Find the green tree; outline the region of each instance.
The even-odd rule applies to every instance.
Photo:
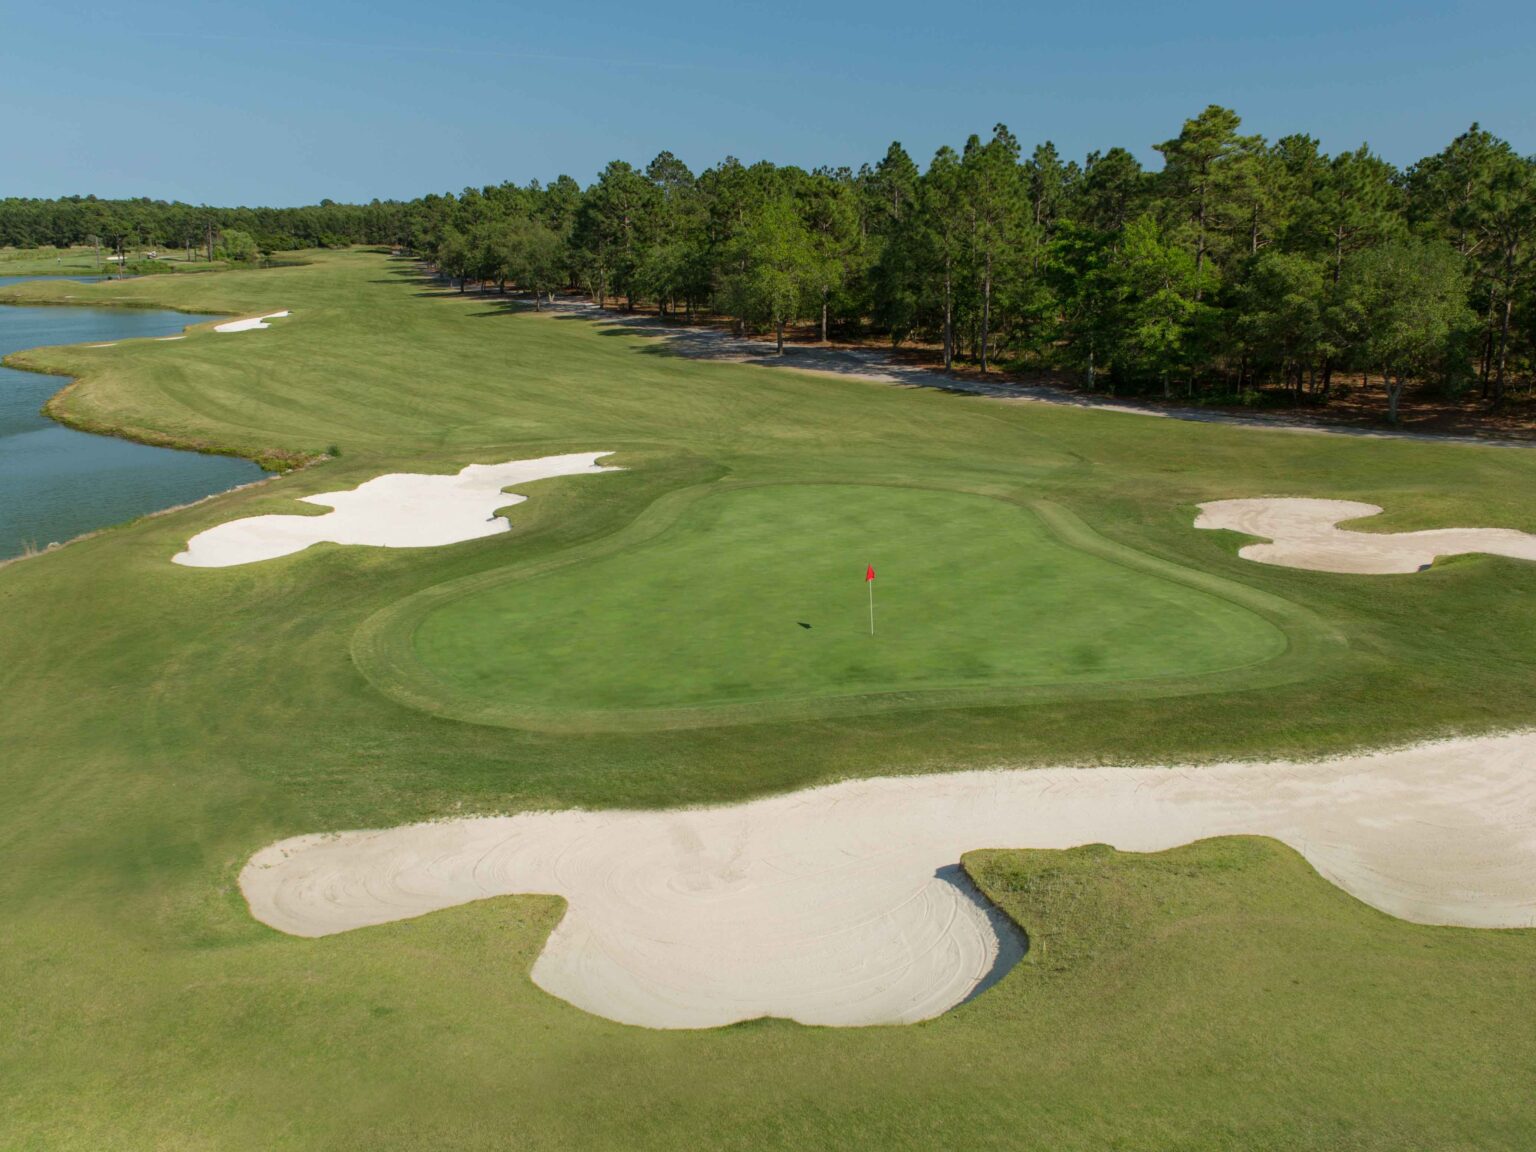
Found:
[[[1492,398],[1495,404],[1502,403],[1505,395],[1507,359],[1515,306],[1520,292],[1536,266],[1536,160],[1523,158],[1506,149],[1497,156],[1490,174],[1473,201],[1476,220],[1482,236],[1483,263],[1497,299],[1498,327]]]
[[[1340,281],[1343,322],[1361,364],[1382,373],[1388,389],[1388,420],[1397,422],[1399,400],[1407,383],[1456,371],[1461,338],[1475,322],[1467,303],[1466,260],[1442,239],[1396,240],[1358,253],[1346,263]]]
[[[915,229],[918,235],[917,254],[914,262],[923,297],[938,296],[940,302],[943,360],[946,373],[952,369],[955,352],[955,307],[956,285],[965,253],[965,185],[961,157],[950,148],[944,147],[937,152],[922,180]]]
[[[578,261],[589,290],[602,308],[609,293],[625,295],[632,311],[638,286],[635,274],[640,266],[650,234],[656,202],[656,189],[644,176],[625,161],[612,161],[605,167],[597,182],[586,192],[573,225],[573,242],[579,254]]]
[[[1245,352],[1257,366],[1275,368],[1300,397],[1305,373],[1314,371],[1326,340],[1327,283],[1315,260],[1302,254],[1268,249],[1253,257],[1238,294],[1236,305],[1238,334]]]
[[[636,288],[656,303],[660,314],[665,315],[680,295],[686,301],[690,312],[700,287],[700,254],[704,207],[695,176],[683,162],[669,152],[662,152],[648,165],[645,175],[656,191],[648,219],[647,237],[635,269]]]
[[[849,174],[818,171],[801,183],[799,206],[813,250],[819,284],[819,326],[821,342],[827,342],[829,313],[834,292],[840,292],[848,281],[862,271],[863,238],[856,188]]]
[[[971,257],[980,299],[977,347],[982,374],[989,370],[994,290],[1000,277],[1015,269],[1022,213],[1025,204],[1018,162],[1020,151],[1017,140],[1003,124],[996,125],[991,139],[984,143],[974,134],[968,141],[961,159],[961,182],[970,231]]]
[[[1336,294],[1343,267],[1350,257],[1402,233],[1404,226],[1401,213],[1402,201],[1395,169],[1364,146],[1329,159],[1304,155],[1301,149],[1292,147],[1289,165],[1299,192],[1286,235],[1288,247],[1323,261],[1330,292]],[[1323,359],[1321,393],[1330,394],[1336,359],[1331,353]]]
[[[558,235],[541,219],[521,219],[507,225],[507,267],[509,276],[521,288],[532,293],[536,311],[541,309],[543,300],[552,296],[554,289],[563,280],[565,247]]]
[[[1060,346],[1057,359],[1083,372],[1086,386],[1091,392],[1097,388],[1097,375],[1104,351],[1114,346],[1113,305],[1115,293],[1111,264],[1114,257],[1113,241],[1119,234],[1073,223],[1063,220],[1051,245],[1046,274],[1060,308]]]
[[[1213,104],[1195,118],[1186,121],[1179,137],[1154,146],[1164,157],[1165,166],[1159,180],[1173,219],[1179,222],[1188,233],[1196,278],[1203,285],[1207,279],[1207,263],[1220,232],[1241,226],[1247,215],[1243,210],[1243,187],[1251,178],[1253,159],[1260,145],[1260,137],[1238,135],[1241,118],[1230,110]]]
[[[1069,198],[1072,188],[1079,176],[1076,166],[1063,164],[1053,143],[1047,141],[1035,148],[1029,160],[1023,164],[1023,176],[1028,203],[1028,211],[1036,228],[1048,239],[1052,229]]]
[[[1129,223],[1114,254],[1108,274],[1115,289],[1116,370],[1127,375],[1158,379],[1165,397],[1169,396],[1172,377],[1191,369],[1199,340],[1210,324],[1212,308],[1201,301],[1210,284],[1210,274],[1187,247],[1170,241],[1149,214]]]
[[[236,229],[224,230],[220,237],[217,251],[220,258],[239,263],[247,263],[255,261],[260,255],[258,246],[254,238],[247,232]],[[135,239],[130,235],[123,238],[124,245],[131,246]]]
[[[755,212],[742,239],[746,254],[747,273],[741,286],[743,295],[742,310],[747,316],[769,325],[775,333],[776,351],[783,354],[785,327],[804,317],[819,294],[821,270],[814,243],[793,203],[785,197],[768,203]]]
[[[1118,232],[1145,209],[1149,188],[1149,180],[1139,161],[1126,149],[1115,147],[1102,154],[1095,152],[1088,156],[1082,179],[1075,188],[1070,214],[1075,222],[1103,233]]]
[[[457,280],[460,293],[464,292],[471,261],[469,244],[463,234],[451,228],[444,231],[436,244],[434,259],[439,272],[453,280]]]

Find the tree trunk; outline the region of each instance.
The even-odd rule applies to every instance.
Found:
[[[1091,340],[1088,351],[1087,372],[1087,390],[1091,392],[1095,391],[1096,384],[1095,375],[1095,369],[1094,350]]]
[[[822,292],[822,299],[820,329],[820,337],[821,343],[826,344],[828,340],[829,288],[824,286]]]
[[[1501,323],[1492,400],[1494,405],[1502,404],[1505,393],[1505,378],[1508,337],[1513,307],[1513,291],[1506,292],[1504,312]]]
[[[1206,247],[1206,206],[1205,193],[1202,189],[1197,216],[1198,225],[1196,255],[1196,284],[1195,299],[1197,303],[1201,301],[1203,292],[1202,283],[1202,276]]]
[[[982,311],[979,348],[980,356],[980,370],[983,375],[987,374],[989,366],[988,346],[990,318],[991,256],[990,251],[986,258],[983,289],[983,307]]]
[[[1386,377],[1389,405],[1388,420],[1394,425],[1398,423],[1398,406],[1399,398],[1403,390],[1404,384],[1402,377],[1397,377],[1395,383],[1391,377]]]
[[[1480,369],[1481,398],[1488,399],[1491,368],[1493,358],[1496,305],[1494,284],[1489,285],[1489,302],[1484,332]]]
[[[944,368],[947,373],[952,370],[954,346],[951,283],[951,274],[948,259],[946,258],[944,290],[944,311],[943,344]]]
[[[784,349],[784,321],[781,319],[776,321],[775,325],[776,331],[776,353],[782,356]]]

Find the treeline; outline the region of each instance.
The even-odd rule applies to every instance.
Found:
[[[325,199],[319,205],[291,208],[219,208],[147,199],[105,200],[88,195],[50,199],[0,198],[0,247],[35,248],[93,244],[118,253],[148,249],[202,248],[228,230],[250,236],[263,253],[353,244],[394,242],[408,230],[411,204],[375,201],[365,205],[339,204]]]
[[[616,160],[585,191],[565,176],[551,185],[505,186],[425,199],[413,205],[407,240],[448,274],[543,292],[556,285],[580,286],[600,302],[651,303],[665,314],[723,313],[745,329],[776,332],[809,321],[827,336],[876,333],[939,347],[947,368],[962,357],[984,372],[1000,364],[1071,370],[1090,387],[1248,399],[1263,385],[1284,385],[1296,400],[1326,399],[1346,373],[1368,373],[1386,382],[1392,407],[1409,381],[1456,391],[1472,386],[1499,400],[1517,375],[1528,380],[1536,347],[1536,164],[1476,125],[1438,153],[1400,171],[1364,147],[1328,157],[1308,135],[1272,141],[1241,133],[1237,114],[1213,105],[1157,147],[1164,166],[1151,173],[1122,147],[1065,162],[1049,142],[1027,153],[1003,125],[955,150],[945,146],[922,171],[898,143],[873,167],[807,170],[730,159],[697,175],[667,152],[642,170]]]
[[[572,179],[488,187],[410,201],[284,209],[209,209],[142,201],[0,201],[0,244],[75,243],[125,227],[173,246],[209,226],[248,232],[262,250],[340,243],[391,243],[423,255],[448,276],[530,291],[537,301],[558,289],[584,289],[600,303],[656,307],[662,314],[730,316],[741,330],[776,332],[809,322],[825,337],[873,335],[934,346],[947,365],[1031,367],[1075,373],[1088,387],[1250,401],[1278,390],[1300,402],[1325,400],[1360,373],[1386,382],[1391,408],[1409,382],[1457,393],[1471,387],[1498,403],[1516,382],[1529,387],[1536,356],[1536,163],[1476,125],[1438,152],[1401,171],[1364,147],[1329,157],[1309,135],[1271,141],[1243,133],[1235,112],[1212,105],[1161,145],[1162,168],[1150,172],[1123,147],[1065,161],[1049,141],[1027,152],[1005,126],[938,151],[923,170],[897,143],[874,166],[814,170],[727,160],[698,174],[667,152],[642,169],[615,160],[585,189]]]

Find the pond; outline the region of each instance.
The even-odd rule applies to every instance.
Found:
[[[259,478],[262,470],[250,461],[149,446],[69,429],[43,416],[39,410],[49,397],[67,383],[66,379],[0,367],[0,560],[149,513],[192,501]],[[194,319],[177,312],[61,306],[0,306],[0,356],[31,347],[174,335]],[[24,278],[0,278],[0,286],[19,282]]]

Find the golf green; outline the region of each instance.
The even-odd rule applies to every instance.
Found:
[[[666,528],[619,551],[472,586],[435,604],[415,619],[411,655],[438,693],[461,698],[458,710],[537,725],[550,717],[937,692],[1005,686],[1068,685],[1202,676],[1264,662],[1285,651],[1286,635],[1272,622],[1242,604],[1179,581],[1081,550],[1063,541],[1028,507],[982,496],[923,488],[828,484],[785,484],[710,492],[692,501]],[[865,570],[876,566],[873,634]]]

